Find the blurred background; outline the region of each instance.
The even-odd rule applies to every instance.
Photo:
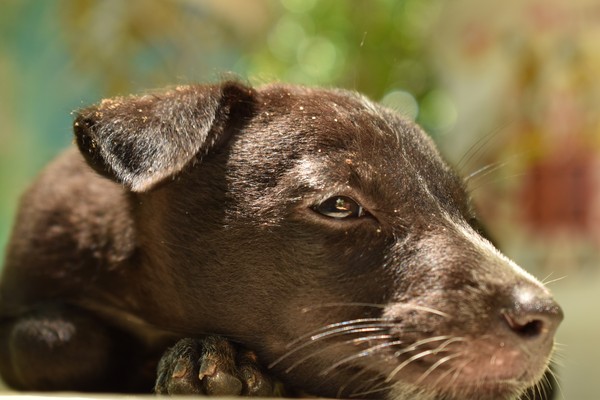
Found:
[[[559,332],[557,361],[564,400],[600,399],[598,364],[600,353],[600,129],[600,4],[595,0],[506,0],[498,3],[475,0],[380,0],[376,1],[258,0],[2,0],[0,7],[0,249],[5,247],[20,193],[43,166],[71,141],[72,111],[106,97],[182,83],[213,81],[231,73],[253,84],[281,81],[356,89],[416,120],[431,134],[447,158],[467,180],[481,216],[505,253],[548,284],[565,310],[566,318]]]

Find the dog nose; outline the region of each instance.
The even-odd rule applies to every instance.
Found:
[[[533,287],[518,287],[514,289],[512,299],[512,305],[502,310],[503,317],[510,330],[523,339],[532,340],[543,342],[553,337],[557,329],[563,318],[563,312],[561,308],[548,293]]]

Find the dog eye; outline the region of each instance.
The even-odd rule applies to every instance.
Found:
[[[346,218],[357,218],[365,215],[365,211],[361,205],[351,198],[346,196],[336,196],[328,199],[316,206],[314,210],[327,217],[339,219]]]

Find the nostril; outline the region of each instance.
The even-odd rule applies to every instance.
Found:
[[[524,338],[534,338],[540,336],[544,331],[544,322],[540,319],[536,319],[532,318],[519,321],[519,319],[512,316],[508,312],[503,312],[503,315],[510,329],[518,335]]]
[[[503,309],[501,313],[506,323],[512,332],[516,333],[520,337],[526,339],[549,339],[553,337],[558,326],[564,317],[561,308],[552,298],[548,293],[537,290],[531,287],[517,287],[513,293],[512,305],[508,308]]]

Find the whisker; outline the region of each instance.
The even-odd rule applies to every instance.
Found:
[[[318,335],[311,336],[308,341],[296,347],[285,353],[269,365],[268,368],[271,369],[285,359],[303,349],[323,339],[328,338],[358,333],[370,333],[387,330],[392,325],[386,324],[366,324],[362,325],[353,325],[324,332]]]
[[[312,352],[301,358],[295,362],[289,367],[284,371],[287,373],[291,372],[295,368],[309,359],[317,355],[329,350],[334,347],[351,344],[356,344],[367,341],[372,340],[384,340],[389,339],[390,335],[377,335],[373,336],[369,336],[352,339],[345,341],[334,343],[330,345],[320,349]]]
[[[368,394],[379,392],[390,389],[394,384],[387,383],[383,378],[378,378],[376,381],[380,381],[376,384],[369,382],[362,384],[356,387],[354,391],[350,395],[350,397],[354,397],[361,396]],[[364,387],[368,387],[362,391],[358,391]],[[376,380],[374,379],[372,381]]]
[[[561,357],[557,357],[557,356],[555,353],[552,357],[551,363],[554,365],[558,367],[565,368],[566,366],[564,362],[566,359],[567,358],[562,355],[559,356]]]
[[[348,383],[347,383],[339,388],[337,393],[336,396],[338,398],[342,398],[343,393],[350,383],[355,381],[358,377],[369,371],[367,369],[363,369],[348,379]],[[376,377],[363,382],[362,384],[357,387],[353,393],[354,393],[359,389],[365,386],[370,385],[375,381],[381,380],[381,378],[377,377]]]
[[[459,171],[471,162],[474,157],[494,138],[495,138],[498,133],[508,126],[508,124],[504,124],[493,130],[487,134],[480,138],[474,143],[470,147],[456,164],[456,167]]]
[[[284,354],[269,365],[268,368],[272,368],[291,355],[305,348],[315,342],[328,338],[349,334],[382,331],[397,324],[391,320],[386,318],[364,318],[334,323],[320,328],[299,337],[286,345],[287,348],[292,350]],[[437,337],[425,339],[417,344],[425,343],[437,340],[442,340],[449,337]],[[425,307],[418,307],[437,314],[447,315],[447,314]],[[297,346],[302,340],[310,339],[305,343]],[[364,322],[377,322],[375,323],[363,323]]]
[[[565,353],[563,350],[566,348],[562,347],[558,347],[558,349],[556,345],[553,348],[553,350],[550,362],[557,365],[558,366],[564,367],[563,363],[566,359],[567,358]]]
[[[545,281],[551,277],[554,273],[554,271],[551,271],[547,276],[540,280],[540,281],[543,285]]]
[[[433,386],[438,386],[436,385],[447,376],[452,373],[454,373],[461,367],[459,366],[453,366],[453,367],[449,369],[438,377],[434,383]],[[463,355],[462,352],[461,355]]]
[[[568,277],[565,275],[548,281],[542,281],[542,284],[545,286],[547,286],[551,284],[562,280]]]
[[[410,346],[402,350],[396,352],[394,355],[396,358],[402,354],[416,350],[419,347],[424,344],[430,343],[443,340],[447,341],[443,343],[437,348],[445,347],[449,344],[456,341],[463,341],[466,339],[459,337],[454,337],[446,335],[442,335],[444,336],[440,336],[429,338],[423,339],[414,343]]]
[[[297,338],[292,341],[286,345],[286,348],[290,348],[294,346],[298,343],[321,332],[326,331],[329,329],[334,328],[352,325],[352,324],[356,324],[356,326],[363,326],[360,324],[365,324],[364,326],[371,326],[364,323],[376,322],[380,322],[382,323],[387,322],[392,323],[392,319],[382,318],[363,318],[357,319],[344,321],[330,324],[312,331]]]
[[[311,342],[315,342],[326,338],[353,333],[360,333],[371,332],[377,330],[384,330],[391,327],[396,325],[392,323],[375,323],[377,324],[357,325],[344,327],[321,333],[310,337]]]
[[[412,362],[432,354],[436,354],[440,352],[449,351],[441,349],[442,350],[436,349],[431,350],[426,350],[411,357],[404,361],[389,374],[385,381],[387,383],[389,383],[401,370]]]
[[[375,303],[360,303],[326,303],[318,305],[307,307],[302,308],[302,312],[306,313],[320,308],[327,307],[338,307],[347,306],[366,307],[370,307],[382,309],[386,308],[388,306],[384,305]],[[408,308],[412,310],[423,311],[438,315],[445,317],[449,317],[448,314],[436,309],[430,307],[414,304],[409,303],[405,303],[397,306],[403,308]]]
[[[518,173],[505,176],[492,180],[484,182],[483,182],[479,185],[473,188],[470,188],[468,192],[473,193],[477,190],[489,184],[496,183],[497,183],[511,179],[518,177],[524,176],[527,174],[524,172],[522,173]]]
[[[547,377],[545,375],[543,379],[536,385],[538,388],[538,392],[540,396],[540,398],[547,398],[547,391],[549,387],[550,383]]]
[[[526,391],[519,395],[519,396],[525,400],[533,400],[532,397],[532,396],[529,391]]]
[[[541,380],[535,384],[532,391],[536,391],[539,396],[539,398],[546,399],[548,390],[552,388],[550,380],[546,374],[544,374]]]
[[[415,383],[417,385],[419,384],[425,379],[436,369],[441,365],[455,358],[462,356],[462,353],[454,353],[456,354],[449,355],[440,359],[425,371],[419,378]]]
[[[447,340],[440,344],[437,348],[429,350],[424,351],[413,356],[406,360],[393,370],[387,378],[385,382],[390,382],[397,373],[407,365],[416,360],[429,355],[447,351],[446,347],[452,343],[466,340],[461,337],[439,336],[437,337],[425,339],[415,343],[410,347],[401,351],[399,351],[394,354],[396,357],[404,353],[416,350],[416,348],[424,344],[429,343],[434,341]]]
[[[396,345],[402,344],[403,342],[399,340],[388,342],[381,344],[373,346],[360,352],[347,357],[335,363],[324,370],[319,374],[324,376],[341,365],[359,358],[365,357],[381,349],[389,347]]]
[[[326,303],[307,307],[302,308],[301,312],[305,313],[318,309],[326,307],[342,307],[346,306],[353,307],[369,307],[382,309],[386,307],[385,305],[373,303],[369,303],[353,302],[349,303],[337,302],[330,303]]]
[[[448,386],[452,386],[456,381],[458,378],[458,377],[464,368],[466,368],[467,365],[473,361],[473,359],[467,359],[462,365],[457,368],[453,375],[452,379],[449,384]]]
[[[501,162],[491,163],[486,165],[482,167],[470,174],[464,177],[464,182],[468,183],[473,179],[477,178],[479,179],[484,177],[502,168],[508,164],[506,160],[505,162]]]
[[[485,177],[503,168],[513,162],[520,159],[524,159],[526,155],[531,152],[522,152],[517,154],[514,154],[508,157],[505,157],[503,161],[493,162],[482,167],[466,176],[464,179],[465,182],[470,184],[470,183],[478,180],[481,181]]]
[[[384,391],[389,390],[394,386],[390,384],[385,385],[385,386],[366,391],[356,393],[356,392],[351,393],[349,397],[353,398],[357,397],[361,397],[375,393],[381,392]]]
[[[562,399],[565,400],[564,393],[564,392],[561,386],[560,381],[557,376],[555,372],[551,369],[548,369],[548,372],[550,376],[554,381],[559,392],[560,392],[561,396]]]
[[[444,312],[430,307],[413,304],[407,303],[405,303],[396,307],[401,308],[407,308],[411,310],[423,311],[426,312],[446,318],[450,318],[450,315]]]
[[[528,400],[532,400],[532,396],[529,391],[530,390],[527,390],[520,394],[519,393],[519,398],[521,399]]]

